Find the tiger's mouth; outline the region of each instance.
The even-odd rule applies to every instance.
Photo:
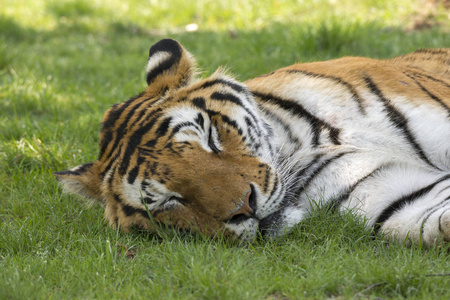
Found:
[[[225,224],[238,227],[245,230],[238,232],[240,231],[235,231],[237,239],[242,240],[251,241],[257,239],[262,239],[264,240],[276,236],[277,230],[277,218],[274,214],[262,219],[259,219],[255,217],[245,217],[241,216],[237,217],[233,220],[229,221]]]
[[[278,212],[276,212],[272,214],[260,220],[259,219],[258,228],[258,234],[264,239],[268,238],[269,236],[273,236],[274,231],[275,232],[277,216]]]

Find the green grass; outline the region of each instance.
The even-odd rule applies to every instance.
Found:
[[[291,234],[277,241],[238,244],[222,239],[211,240],[198,236],[181,236],[166,230],[155,236],[138,232],[124,234],[111,229],[104,223],[100,207],[87,208],[78,198],[62,194],[51,174],[55,171],[96,159],[98,149],[98,130],[103,113],[111,104],[123,101],[144,89],[144,68],[149,47],[158,40],[167,37],[175,38],[197,57],[200,68],[206,76],[222,65],[228,66],[238,79],[243,80],[295,62],[328,59],[345,55],[358,55],[386,58],[428,47],[450,47],[449,11],[437,10],[425,13],[422,0],[316,1],[273,0],[205,1],[120,1],[0,0],[0,299],[119,298],[186,299],[255,299],[390,298],[445,299],[449,297],[450,267],[448,245],[428,249],[386,243],[378,237],[372,238],[351,214],[331,215],[320,209]],[[411,30],[418,19],[435,25],[428,29]],[[185,26],[192,23],[199,24],[198,32],[186,32]]]

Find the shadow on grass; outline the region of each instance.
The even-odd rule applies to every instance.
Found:
[[[36,34],[35,30],[29,28],[25,28],[20,25],[12,18],[0,14],[0,31],[2,39],[12,42],[16,42],[21,41],[28,40]]]
[[[346,55],[380,57],[390,57],[412,51],[418,48],[438,46],[450,46],[450,42],[445,30],[436,29],[409,33],[397,28],[387,29],[376,23],[344,21],[336,18],[328,19],[319,24],[303,23],[271,23],[258,30],[210,31],[187,32],[183,29],[163,30],[144,28],[136,24],[105,19],[106,12],[85,1],[63,3],[53,2],[47,6],[48,11],[55,16],[58,26],[49,31],[26,28],[9,17],[0,16],[0,77],[5,77],[4,82],[8,83],[17,80],[10,71],[18,70],[23,77],[39,83],[45,88],[31,87],[27,92],[24,88],[11,91],[21,105],[15,105],[7,101],[0,104],[0,109],[7,114],[26,115],[33,114],[45,116],[54,95],[61,91],[70,94],[62,96],[67,99],[77,96],[72,102],[72,110],[81,110],[85,113],[97,109],[104,110],[111,104],[123,101],[144,88],[143,72],[149,47],[160,39],[168,37],[177,39],[197,58],[199,66],[206,76],[212,73],[220,66],[227,66],[241,81],[296,62],[324,60]],[[52,86],[52,93],[44,97],[46,86]],[[55,116],[55,108],[47,113]],[[96,26],[98,22],[102,21],[102,26]]]
[[[58,26],[52,31],[39,31],[23,27],[9,17],[0,16],[0,32],[8,48],[13,48],[15,43],[20,42],[23,47],[31,46],[31,51],[27,51],[26,56],[38,56],[49,53],[41,53],[44,49],[38,45],[45,41],[47,48],[58,47],[51,53],[55,61],[63,56],[74,54],[69,50],[77,44],[79,53],[88,56],[89,52],[83,52],[83,44],[87,51],[92,44],[99,51],[106,54],[131,55],[137,50],[142,58],[141,65],[145,63],[148,48],[159,39],[169,37],[177,39],[196,56],[200,62],[200,66],[210,71],[210,65],[214,68],[222,64],[232,67],[234,71],[247,77],[256,76],[262,73],[296,62],[330,59],[346,55],[380,57],[391,57],[425,47],[450,46],[446,30],[436,28],[429,30],[411,32],[398,28],[384,28],[381,23],[358,21],[347,21],[334,17],[317,24],[299,22],[295,23],[272,22],[257,30],[209,31],[186,32],[183,28],[163,30],[142,27],[131,22],[120,22],[108,19],[107,12],[86,1],[76,1],[74,2],[52,2],[47,7],[48,12],[54,16]],[[58,70],[70,69],[79,64],[84,65],[82,60],[73,59],[65,66],[58,66]],[[20,61],[25,53],[17,55],[16,61]],[[74,78],[80,74],[73,74]],[[201,63],[205,61],[206,67]],[[97,26],[100,21],[102,26]],[[94,66],[101,62],[97,61]]]

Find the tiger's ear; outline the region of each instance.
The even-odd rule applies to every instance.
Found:
[[[53,174],[62,186],[67,193],[80,195],[81,196],[92,200],[96,200],[102,203],[104,202],[103,198],[101,194],[100,183],[100,178],[95,170],[93,162],[87,164],[83,164],[69,170],[57,172],[54,172]]]
[[[169,89],[175,89],[189,84],[195,75],[196,64],[194,59],[191,54],[184,49],[177,41],[170,39],[163,39],[152,46],[149,51],[149,56],[146,71],[146,79],[148,86],[147,91],[158,92],[163,92]]]

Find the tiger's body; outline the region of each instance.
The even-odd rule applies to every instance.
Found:
[[[308,216],[312,201],[319,201],[336,209],[352,209],[367,220],[367,226],[396,241],[424,241],[427,245],[450,238],[450,49],[423,50],[389,60],[378,60],[350,57],[322,62],[298,64],[240,83],[219,71],[209,78],[194,80],[195,66],[192,56],[174,40],[163,40],[151,47],[147,70],[148,89],[141,94],[113,107],[105,114],[100,141],[100,152],[98,161],[55,174],[68,191],[99,200],[105,207],[105,215],[110,224],[127,228],[134,225],[150,230],[159,223],[213,235],[220,231],[242,239],[253,239],[259,232],[271,236],[280,236]]]

